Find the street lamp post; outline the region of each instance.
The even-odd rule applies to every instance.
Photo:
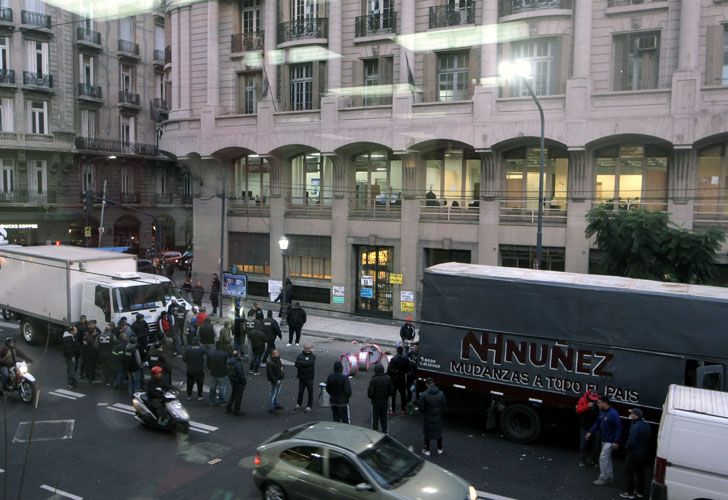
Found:
[[[281,284],[282,282],[281,299],[281,324],[284,324],[286,321],[287,305],[286,288],[285,283],[287,275],[287,261],[286,257],[289,244],[289,240],[287,239],[285,235],[282,235],[278,242],[280,248],[282,252],[283,266],[282,273],[282,277]]]
[[[501,77],[507,78],[516,78],[523,81],[529,94],[537,106],[540,116],[540,157],[538,191],[537,231],[536,244],[536,254],[535,269],[540,269],[542,258],[542,238],[544,199],[545,154],[545,119],[543,109],[530,83],[531,75],[531,66],[529,62],[524,60],[518,60],[513,62],[507,61],[501,62],[499,66],[499,73]]]

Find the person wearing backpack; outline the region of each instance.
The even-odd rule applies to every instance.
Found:
[[[128,381],[128,390],[130,395],[133,396],[135,392],[140,391],[143,384],[142,359],[140,352],[140,346],[138,345],[136,335],[132,334],[129,338],[124,353],[124,365],[126,369]]]

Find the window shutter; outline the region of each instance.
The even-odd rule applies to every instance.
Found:
[[[538,41],[538,43],[545,44],[551,44],[551,48],[554,59],[551,69],[549,91],[551,93],[546,95],[554,95],[562,93],[561,91],[562,75],[562,67],[565,63],[562,48],[565,44],[562,37],[551,39],[542,39]]]
[[[42,63],[43,67],[38,69],[41,73],[45,74],[49,74],[49,45],[46,41],[41,44],[42,50]]]
[[[566,85],[571,73],[571,52],[572,38],[568,35],[560,37],[559,44],[559,65],[556,70],[560,72],[556,81],[555,79],[556,86],[554,90],[557,94],[565,94],[566,90]]]
[[[262,85],[263,87],[262,73],[258,72],[255,76],[255,104],[254,102],[255,110],[255,114],[257,114],[257,106],[262,98]]]
[[[388,86],[386,93],[382,95],[379,99],[380,104],[392,104],[393,85],[393,57],[381,57],[379,60],[379,84],[383,86]]]
[[[438,66],[437,68],[438,58],[436,52],[427,52],[423,54],[423,83],[424,81],[423,89],[425,102],[432,102],[436,101],[438,80]]]
[[[13,98],[2,98],[2,111],[1,109],[2,117],[1,115],[2,123],[2,132],[10,132],[14,131],[13,106]]]
[[[290,85],[291,65],[281,65],[278,79],[280,91],[279,93],[280,111],[288,111],[292,109],[291,102]]]
[[[352,87],[357,88],[363,89],[364,85],[363,66],[363,60],[359,58],[355,58],[352,63],[352,72],[353,76]],[[358,107],[363,106],[363,97],[362,92],[356,92],[353,96],[352,102],[354,107]]]
[[[613,83],[613,91],[627,90],[624,87],[624,83],[626,76],[624,73],[626,70],[625,64],[628,39],[627,36],[622,35],[614,37],[613,62],[614,66]]]
[[[316,61],[312,63],[312,109],[320,109],[321,97],[326,94],[326,61]]]
[[[237,98],[236,99],[236,109],[238,114],[243,114],[245,111],[245,75],[242,73],[237,73],[236,76]]]
[[[469,68],[468,95],[472,100],[475,86],[473,82],[478,82],[480,73],[479,69],[480,55],[480,49],[472,47],[469,52]]]
[[[33,73],[37,73],[37,69],[35,53],[35,42],[31,40],[25,40],[26,56],[26,63],[27,71]]]
[[[659,74],[660,52],[659,35],[658,38],[658,43],[655,50],[646,51],[641,62],[642,63],[640,83],[640,89],[654,89],[658,88]]]
[[[706,51],[707,55],[705,71],[705,80],[704,84],[707,86],[717,86],[722,84],[723,43],[725,26],[721,24],[707,27],[707,40]]]

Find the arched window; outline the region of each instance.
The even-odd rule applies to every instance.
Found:
[[[540,148],[527,147],[512,150],[503,154],[505,181],[504,206],[509,209],[533,211],[538,209],[538,203],[540,160]],[[544,209],[560,211],[566,210],[568,181],[568,153],[562,149],[553,147],[546,149],[545,156],[543,193]]]
[[[254,155],[243,157],[235,163],[235,197],[257,204],[266,204],[270,196],[270,175],[268,165],[259,157]]]
[[[324,161],[320,153],[308,153],[297,156],[291,160],[291,204],[298,205],[331,205],[332,195],[332,166],[329,160]]]
[[[373,151],[354,157],[355,183],[354,203],[356,207],[369,207],[375,205],[384,207],[401,205],[402,185],[402,169],[401,160],[391,158],[386,151]]]
[[[698,190],[695,210],[698,218],[704,220],[721,220],[728,215],[728,156],[726,152],[728,144],[724,143],[707,147],[699,152],[698,165]]]
[[[439,149],[426,156],[426,183],[425,206],[473,207],[477,206],[480,190],[480,180],[481,162],[472,151],[468,151],[461,149]]]

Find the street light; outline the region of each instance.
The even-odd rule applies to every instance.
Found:
[[[289,241],[284,234],[282,235],[278,242],[280,248],[282,252],[283,266],[282,279],[281,302],[281,323],[286,323],[287,302],[285,282],[287,274],[287,264],[286,253],[289,245]]]
[[[543,109],[530,84],[531,74],[531,64],[525,60],[518,60],[514,61],[504,61],[499,64],[498,71],[500,76],[506,79],[519,79],[524,82],[529,94],[534,101],[538,109],[540,116],[540,158],[539,181],[537,228],[536,257],[535,268],[540,270],[542,253],[543,202],[544,203],[543,197],[545,168],[545,146],[544,142],[545,130],[545,121]]]

